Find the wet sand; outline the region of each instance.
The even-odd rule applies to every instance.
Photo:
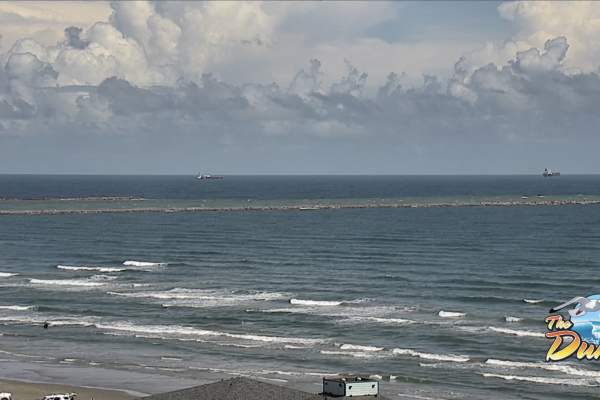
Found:
[[[0,392],[5,392],[12,393],[13,400],[39,400],[44,396],[49,394],[56,393],[60,394],[67,393],[77,393],[77,400],[122,400],[133,399],[136,397],[123,391],[104,389],[76,387],[58,384],[36,383],[25,382],[6,380],[0,380]]]

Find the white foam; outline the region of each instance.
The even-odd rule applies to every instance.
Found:
[[[340,349],[345,350],[349,350],[368,351],[377,352],[383,350],[383,347],[366,346],[360,345],[346,344],[341,344]]]
[[[466,314],[466,313],[461,312],[457,312],[445,311],[441,310],[443,311],[439,311],[438,316],[442,317],[443,318],[461,318],[467,315]]]
[[[495,332],[500,333],[522,337],[539,337],[544,338],[545,336],[543,333],[539,332],[534,332],[522,330],[516,330],[505,328],[493,327],[489,327],[489,329]]]
[[[134,334],[146,334],[155,335],[160,338],[177,338],[181,337],[186,338],[204,337],[208,336],[217,337],[224,337],[236,339],[269,343],[288,344],[317,344],[325,342],[321,339],[286,337],[269,336],[252,334],[232,333],[215,331],[176,325],[137,325],[125,322],[117,322],[108,324],[96,324],[96,328],[100,329],[124,332]]]
[[[174,361],[178,362],[183,360],[180,358],[173,357],[169,357],[161,356],[161,360],[166,361]]]
[[[19,275],[16,273],[10,273],[4,272],[0,272],[0,278],[7,278],[15,276]]]
[[[384,325],[402,325],[416,323],[416,321],[407,319],[399,318],[387,318],[381,317],[361,316],[353,317],[349,317],[344,320],[347,321],[354,321],[359,323],[362,322],[373,322],[378,323]]]
[[[347,307],[327,306],[309,306],[291,305],[293,306],[282,308],[264,309],[247,309],[246,312],[276,313],[291,314],[299,314],[316,315],[322,317],[329,317],[334,318],[337,324],[346,325],[356,325],[373,324],[395,326],[417,323],[417,321],[409,319],[398,317],[398,308],[393,306],[386,305],[362,306],[353,307],[349,313]],[[343,302],[343,304],[350,304],[350,302]]]
[[[518,322],[522,321],[522,318],[511,316],[505,316],[505,321],[511,323]]]
[[[221,290],[191,289],[182,288],[175,288],[170,290],[162,291],[117,292],[108,292],[108,294],[125,297],[136,298],[145,298],[155,300],[164,300],[163,307],[183,307],[200,308],[226,306],[230,306],[248,302],[269,301],[285,298],[289,295],[284,293],[274,292],[240,292]]]
[[[96,282],[88,280],[74,279],[55,280],[39,279],[29,279],[30,283],[37,285],[64,286],[73,286],[94,287],[103,286],[107,283],[103,282]]]
[[[560,372],[569,375],[581,377],[589,377],[597,379],[600,379],[600,371],[592,371],[561,364],[554,364],[542,362],[537,363],[531,362],[521,362],[504,360],[488,359],[484,364],[505,368],[518,368],[529,369],[529,368]]]
[[[351,351],[341,351],[325,350],[321,350],[320,353],[324,355],[335,355],[348,356],[358,358],[374,358],[379,356],[375,353],[371,352],[357,351],[349,352]]]
[[[123,262],[124,267],[125,266],[140,267],[144,268],[149,267],[164,267],[168,265],[167,263],[161,262],[158,263],[156,262],[136,261],[134,260],[128,260]]]
[[[433,354],[420,352],[410,349],[395,348],[392,350],[393,354],[406,355],[417,357],[423,359],[439,361],[452,362],[467,362],[471,359],[469,357],[464,355],[444,354]]]
[[[42,318],[41,316],[29,315],[16,315],[14,316],[0,317],[0,322],[16,324],[32,324],[37,325],[45,323],[43,322],[48,322],[50,326],[77,326],[90,327],[95,325],[90,318],[70,317],[66,316],[60,317],[52,317]]]
[[[126,268],[99,267],[89,266],[72,266],[62,265],[58,265],[55,267],[62,270],[73,271],[94,271],[108,273],[117,272],[121,272],[126,270]]]
[[[326,306],[324,307],[331,306],[338,306],[342,304],[344,302],[340,301],[334,301],[312,300],[305,300],[292,298],[291,300],[290,298],[290,304],[295,305],[317,306]]]
[[[24,311],[33,310],[37,307],[33,306],[26,306],[14,305],[10,305],[8,306],[0,306],[0,310],[5,310],[20,311]]]
[[[524,299],[522,300],[526,303],[535,304],[540,303],[544,301],[543,299]]]
[[[481,375],[487,378],[493,378],[502,379],[510,381],[520,381],[544,384],[566,385],[573,386],[597,386],[597,381],[591,382],[585,379],[567,379],[547,378],[532,376],[527,376],[507,375],[484,373]]]

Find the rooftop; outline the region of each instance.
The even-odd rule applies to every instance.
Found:
[[[176,391],[144,397],[144,400],[326,400],[333,399],[337,400],[346,399],[346,397],[332,397],[319,394],[310,393],[243,377],[234,378],[213,383]],[[382,400],[387,400],[380,395],[377,399]],[[371,396],[364,396],[364,398],[374,398]],[[358,398],[352,397],[353,400]]]
[[[323,378],[329,381],[342,382],[352,383],[355,382],[376,382],[377,380],[366,377],[350,375],[343,375],[341,376]]]

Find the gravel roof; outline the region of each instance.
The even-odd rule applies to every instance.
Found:
[[[333,399],[337,400],[346,399],[341,397],[334,398],[318,394],[314,394],[242,377],[238,377],[213,383],[167,393],[152,395],[143,399],[146,400],[322,400]],[[366,396],[361,398],[376,398],[371,396]],[[379,395],[378,400],[386,400]],[[358,398],[351,398],[355,400]]]

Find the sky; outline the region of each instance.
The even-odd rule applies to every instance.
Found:
[[[153,1],[93,2],[0,2],[0,173],[149,174],[528,174],[537,174],[546,167],[566,173],[600,173],[600,41],[600,2],[502,2],[498,1],[418,2],[181,2]]]

